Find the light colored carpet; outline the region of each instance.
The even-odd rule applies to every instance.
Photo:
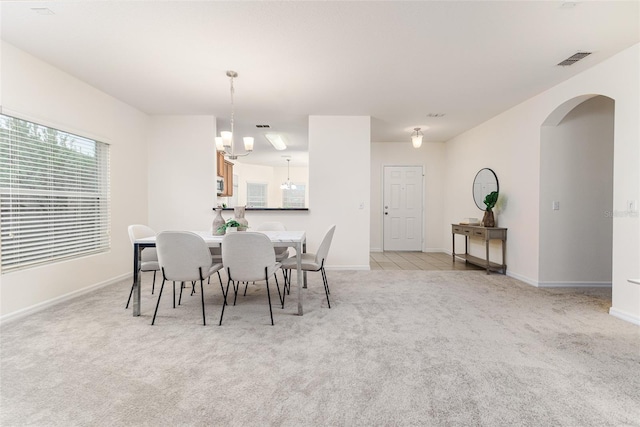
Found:
[[[533,288],[508,277],[477,272],[401,271],[328,271],[333,308],[327,309],[319,274],[310,275],[309,289],[305,291],[305,316],[296,316],[295,286],[283,311],[274,304],[275,327],[270,325],[264,287],[250,287],[247,297],[238,296],[238,305],[227,307],[222,328],[217,325],[222,300],[218,283],[205,286],[208,326],[202,326],[200,295],[186,296],[182,306],[172,310],[170,288],[166,289],[155,326],[150,325],[155,298],[150,295],[150,275],[144,275],[142,317],[135,318],[124,307],[131,283],[121,282],[1,327],[1,426],[211,426],[394,426],[640,426],[640,328],[608,315],[610,290],[546,290]]]

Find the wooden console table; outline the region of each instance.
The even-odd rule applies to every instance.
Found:
[[[474,226],[470,225],[452,224],[452,241],[453,239],[452,254],[453,262],[455,262],[457,257],[463,259],[467,262],[481,267],[485,268],[488,275],[491,270],[500,271],[506,275],[506,250],[507,228]],[[484,259],[470,255],[468,251],[469,238],[477,238],[485,241],[486,251],[486,256]],[[489,261],[489,246],[490,240],[500,240],[502,248],[502,264]],[[465,235],[465,254],[456,254],[455,249],[455,234]]]

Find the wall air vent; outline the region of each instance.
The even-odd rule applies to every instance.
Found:
[[[561,66],[569,66],[574,64],[575,63],[591,54],[591,52],[578,52],[559,63],[556,65]]]
[[[258,124],[257,123],[256,128],[270,128],[270,125],[266,124]]]

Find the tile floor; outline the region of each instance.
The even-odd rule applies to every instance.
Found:
[[[462,260],[457,260],[453,264],[451,255],[440,252],[427,253],[421,252],[388,251],[384,252],[370,252],[370,269],[373,270],[477,270],[481,268],[467,263]]]

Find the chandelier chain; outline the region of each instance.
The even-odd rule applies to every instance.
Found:
[[[231,113],[230,124],[231,134],[232,146],[233,148],[234,132],[234,109],[235,111],[234,104],[234,84],[233,86],[234,77],[230,75],[230,85],[231,107]]]

